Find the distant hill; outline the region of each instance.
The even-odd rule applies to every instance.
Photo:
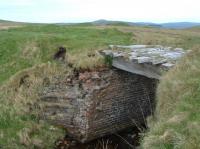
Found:
[[[0,23],[16,23],[14,24],[19,23],[24,23],[22,22],[18,22],[6,20],[1,20],[0,18]]]
[[[91,22],[91,24],[96,25],[125,25],[126,26],[133,25],[133,23],[131,22],[115,21],[111,21],[102,19],[101,20],[97,20],[93,22]]]
[[[191,28],[192,27],[200,26],[200,23],[190,22],[175,22],[173,23],[165,23],[161,24],[162,28],[166,28],[179,29]]]
[[[172,29],[184,29],[196,27],[200,27],[200,23],[194,22],[177,22],[161,23],[143,22],[134,22],[118,21],[114,21],[102,19],[99,20],[98,20],[91,22],[73,23],[55,23],[53,24],[62,25],[94,25],[110,25],[127,26],[136,26],[153,27],[159,28]],[[0,23],[19,24],[25,24],[25,22],[17,22],[4,20],[0,20]],[[30,23],[33,24],[42,24],[40,23]],[[46,24],[51,24],[49,23],[43,23]]]
[[[96,20],[98,21],[91,22],[91,24],[96,25],[117,25],[132,26],[143,26],[158,27],[162,27],[158,24],[145,22],[131,22],[117,21],[111,21],[102,19],[100,20]]]
[[[0,19],[0,23],[3,24],[15,25],[18,24],[25,24],[22,22],[17,22],[13,21],[3,20]]]
[[[11,23],[11,21],[1,20],[0,19],[0,23]]]
[[[160,28],[177,29],[184,29],[193,27],[200,26],[200,23],[190,22],[178,22],[162,23],[160,24],[148,22],[129,22],[117,21],[113,21],[105,20],[101,19],[103,20],[99,20],[92,22],[91,23],[91,24],[96,25],[119,25],[136,26],[143,26],[156,27]]]

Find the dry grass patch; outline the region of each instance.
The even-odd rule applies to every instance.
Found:
[[[150,130],[146,135],[142,143],[143,148],[148,149],[189,149],[187,148],[194,149],[200,148],[200,130],[199,132],[200,117],[199,113],[200,113],[200,77],[200,52],[199,48],[190,53],[184,58],[171,70],[165,75],[163,77],[158,87],[157,97],[156,120],[149,123]]]
[[[56,139],[61,136],[64,135],[64,131],[60,129],[56,128],[53,131],[51,128],[52,126],[43,121],[39,119],[40,110],[41,110],[38,104],[38,93],[40,89],[41,89],[47,77],[49,81],[56,75],[60,75],[66,72],[65,66],[58,65],[54,63],[48,63],[39,65],[33,67],[19,72],[9,79],[9,81],[4,84],[0,89],[1,97],[0,99],[1,103],[0,120],[1,120],[0,124],[1,132],[2,139],[0,141],[0,145],[6,148],[28,148],[26,147],[33,148],[39,146],[39,148],[47,148],[51,147],[52,148]]]
[[[99,52],[101,49],[97,49],[95,50],[89,49],[91,50],[80,50],[75,52],[77,53],[71,53],[67,55],[67,60],[69,64],[73,64],[73,67],[78,69],[85,70],[91,69],[89,70],[95,69],[101,67],[105,67],[104,58]]]
[[[39,51],[40,53],[39,49],[40,51],[39,47],[38,47],[36,42],[34,41],[28,41],[25,45],[24,43],[24,47],[22,49],[21,54],[22,52],[21,56],[22,58],[29,59],[34,59],[32,58],[36,59],[40,59],[37,57],[40,55]]]
[[[6,30],[12,28],[18,28],[23,26],[21,25],[14,25],[10,24],[0,23],[0,30]]]

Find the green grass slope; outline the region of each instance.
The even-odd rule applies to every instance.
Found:
[[[200,58],[199,60],[200,53],[198,50],[200,46],[200,30],[169,30],[152,28],[119,26],[91,26],[87,24],[83,25],[68,26],[50,25],[32,25],[31,24],[18,28],[12,28],[4,30],[0,30],[0,120],[0,147],[8,149],[39,148],[53,148],[54,141],[60,136],[64,136],[64,132],[61,128],[56,128],[39,119],[40,108],[36,106],[38,95],[38,91],[42,88],[44,80],[48,77],[51,80],[55,75],[58,76],[66,75],[70,71],[63,65],[52,60],[53,55],[59,46],[64,46],[68,48],[67,59],[74,64],[74,67],[85,69],[92,69],[103,65],[102,58],[95,53],[99,50],[106,47],[110,44],[159,44],[168,46],[181,47],[188,49],[196,49],[184,59],[173,69],[163,77],[158,87],[157,100],[156,119],[149,123],[150,129],[144,138],[142,144],[144,148],[162,148],[167,149],[178,148],[182,149],[191,148],[199,148],[199,109],[200,104],[199,99],[200,74],[199,70]],[[20,79],[25,78],[25,85],[20,85]],[[95,54],[95,57],[87,57],[91,53]]]
[[[103,30],[86,28],[76,27],[70,27],[51,25],[30,25],[25,27],[6,30],[0,30],[0,66],[1,67],[0,72],[0,84],[14,74],[20,70],[34,66],[32,65],[43,63],[52,60],[52,56],[59,46],[64,46],[68,48],[70,53],[83,53],[92,50],[94,51],[110,44],[127,44],[131,43],[131,34],[123,33],[115,29],[105,29]]]
[[[43,148],[52,148],[56,139],[64,136],[64,132],[61,128],[57,128],[39,119],[40,108],[36,104],[38,101],[38,93],[42,86],[45,78],[49,78],[50,80],[56,75],[60,75],[67,74],[69,70],[66,69],[66,66],[52,60],[52,57],[60,45],[68,48],[68,58],[74,65],[74,67],[85,68],[94,68],[102,65],[101,57],[97,55],[94,57],[89,58],[87,54],[105,47],[110,44],[132,44],[131,33],[125,33],[121,32],[116,29],[96,29],[88,27],[84,28],[80,26],[69,26],[43,25],[28,25],[24,27],[15,28],[4,30],[0,30],[0,110],[0,147],[8,149]],[[22,79],[23,78],[26,83],[22,85],[19,84]]]
[[[158,87],[157,98],[156,119],[150,122],[150,130],[146,135],[142,143],[144,149],[199,149],[200,147],[200,100],[200,51],[198,47],[196,50],[194,50],[179,62],[176,67],[169,72],[162,78],[160,83]]]

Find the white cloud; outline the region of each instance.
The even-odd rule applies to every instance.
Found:
[[[200,0],[1,0],[0,7],[4,6],[5,4],[14,6],[29,6],[28,10],[24,7],[22,11],[23,11],[24,15],[18,14],[17,15],[18,11],[14,12],[12,18],[18,19],[17,18],[24,20],[40,22],[64,22],[71,21],[75,22],[80,21],[86,21],[98,19],[124,20],[131,21],[141,21],[158,22],[181,21],[200,21],[200,10],[199,8],[200,4]],[[0,18],[6,16],[8,19],[10,15],[2,14],[0,9]],[[9,11],[7,14],[11,14]]]

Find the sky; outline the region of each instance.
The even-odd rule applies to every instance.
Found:
[[[0,0],[0,19],[16,21],[25,22],[43,23],[47,23],[64,22],[62,23],[71,22],[87,22],[96,20],[100,19],[115,20],[135,22],[152,22],[156,23],[173,22],[200,22],[200,0]]]

